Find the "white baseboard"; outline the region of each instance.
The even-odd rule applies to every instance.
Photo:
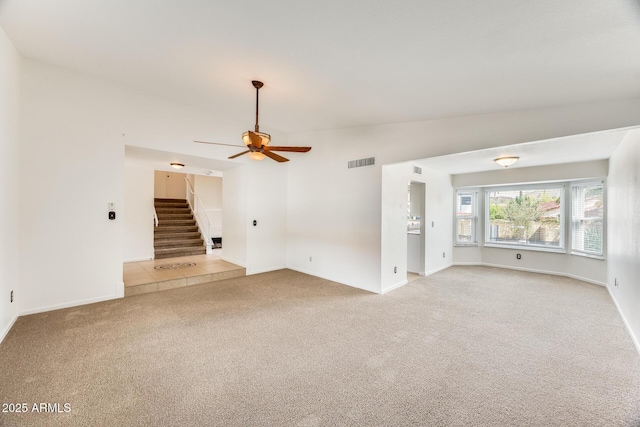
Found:
[[[407,284],[408,282],[408,280],[404,280],[392,285],[387,287],[381,290],[380,294],[385,294],[391,291],[401,287]]]
[[[228,257],[226,257],[225,258],[224,253],[220,258],[224,261],[246,268],[246,264],[237,260],[232,259]]]
[[[616,299],[609,286],[606,286],[609,294],[615,305],[618,312],[622,319],[627,331],[629,334],[633,342],[638,353],[640,354],[640,340],[636,337],[627,320]]]
[[[18,318],[18,316],[14,316],[13,318],[8,324],[5,329],[1,332],[0,333],[0,343],[2,343],[2,342],[9,332],[17,320]]]
[[[380,294],[380,292],[367,288],[339,281],[334,278],[329,277],[324,275],[320,275],[314,272],[308,271],[304,269],[301,269],[293,267],[288,266],[284,267],[290,270],[295,271],[312,276],[337,283],[342,285],[349,286],[354,288],[363,290],[377,294]]]
[[[543,274],[572,278],[578,280],[597,285],[605,287],[608,285],[606,283],[566,273],[537,269],[519,267],[496,264],[484,263],[480,263],[474,262],[472,263],[455,263],[452,265],[473,266],[482,266],[505,269]]]
[[[446,269],[452,266],[453,264],[454,263],[449,263],[444,265],[428,271],[424,273],[421,273],[421,275],[426,276],[428,276],[438,272]]]
[[[121,298],[115,294],[106,296],[84,300],[80,300],[71,302],[39,307],[23,310],[19,314],[20,316],[33,314],[67,308],[100,302]]]
[[[139,262],[153,260],[154,258],[154,256],[150,256],[148,257],[134,258],[123,260],[123,263],[135,262]]]
[[[257,270],[253,270],[247,269],[246,275],[251,275],[265,273],[280,270],[287,268],[283,264],[282,266],[278,266],[261,269]]]
[[[115,295],[119,298],[123,298],[125,295],[125,289],[124,281],[123,281],[116,283]]]

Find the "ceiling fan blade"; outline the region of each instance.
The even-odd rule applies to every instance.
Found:
[[[260,136],[253,132],[250,131],[248,132],[249,136],[249,140],[250,139],[253,146],[257,148],[261,148],[262,146],[262,139]]]
[[[237,147],[244,147],[243,145],[231,144],[220,143],[203,141],[195,140],[193,141],[197,143],[216,145],[230,146]]]
[[[235,155],[228,157],[228,159],[232,159],[240,156],[250,152],[250,150],[245,150],[247,151],[244,151]]]
[[[266,150],[262,152],[264,153],[263,154],[268,157],[279,162],[286,162],[290,160],[279,155]]]
[[[270,151],[277,151],[298,152],[306,152],[310,151],[312,147],[300,147],[278,146],[265,146],[264,149]]]

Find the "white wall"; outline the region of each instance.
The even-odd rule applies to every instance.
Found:
[[[155,171],[154,178],[154,197],[157,198],[180,199],[186,199],[186,184],[185,179],[187,175],[183,173],[162,171]]]
[[[259,162],[254,161],[245,165],[225,171],[223,182],[223,247],[222,256],[225,260],[246,267],[248,275],[285,268],[287,209],[287,165],[266,159]],[[258,225],[253,225],[254,219]]]
[[[19,259],[18,255],[19,235],[19,147],[20,77],[20,57],[4,32],[0,27],[0,156],[2,163],[0,170],[0,197],[2,204],[0,211],[0,343],[17,317],[19,310],[19,305],[24,295],[22,286],[19,281]],[[10,293],[14,290],[14,302],[10,303]]]
[[[247,168],[248,188],[247,215],[247,274],[253,274],[280,269],[286,266],[287,197],[287,173],[288,163],[279,163],[265,158],[263,161],[253,162],[242,168]],[[253,226],[253,220],[257,220],[257,225]]]
[[[313,146],[312,150],[306,154],[290,155],[288,186],[287,237],[287,266],[292,269],[374,292],[380,292],[381,165],[347,169],[347,161],[368,157],[378,151],[363,140],[351,142],[348,130],[295,136],[290,145]],[[405,181],[405,204],[406,200],[406,185]]]
[[[223,245],[222,258],[227,261],[247,268],[247,231],[248,227],[247,212],[249,186],[246,178],[248,166],[243,166],[224,171],[223,188],[223,205],[225,208],[222,213],[222,221],[224,225],[222,236],[223,240]]]
[[[194,175],[194,190],[206,209],[222,209],[222,178],[218,177],[199,175]]]
[[[423,175],[413,175],[414,180],[422,179],[426,184],[425,247],[425,274],[428,275],[452,265],[453,260],[452,248],[453,244],[453,219],[454,212],[453,189],[451,183],[451,176],[428,168],[423,168]]]
[[[123,178],[124,144],[198,156],[210,156],[211,147],[192,142],[222,130],[207,111],[175,103],[119,85],[25,58],[22,63],[20,167],[20,257],[21,311],[32,312],[115,297],[122,293],[123,224],[121,216],[115,221],[107,221],[107,204],[114,201],[118,210],[124,200]],[[444,154],[635,125],[640,114],[640,99],[551,108],[333,131],[307,132],[277,138],[284,145],[309,145],[315,147],[307,154],[291,153],[287,179],[279,175],[283,169],[272,172],[276,188],[267,188],[273,183],[251,172],[231,172],[254,180],[232,183],[229,188],[248,189],[245,195],[231,195],[227,204],[227,185],[223,183],[225,211],[238,212],[233,229],[225,218],[225,254],[251,265],[255,271],[280,265],[286,247],[286,266],[373,291],[381,289],[381,165]],[[250,240],[247,233],[248,219],[256,215],[266,218],[261,224],[286,216],[286,244],[280,229],[258,229]],[[40,269],[24,268],[44,245],[59,244],[55,252],[48,251]],[[346,161],[374,155],[376,166],[347,170]],[[236,235],[236,251],[232,254],[226,236]],[[254,241],[262,245],[260,250],[247,253],[247,245]],[[282,178],[288,181],[284,189],[280,187]],[[275,241],[265,235],[275,232]],[[248,197],[256,195],[250,207]]]
[[[636,125],[640,114],[640,100],[621,101],[575,105],[562,107],[440,119],[429,121],[327,131],[304,132],[289,135],[289,145],[313,146],[309,153],[294,157],[289,165],[287,260],[288,267],[356,287],[377,292],[386,281],[381,278],[381,219],[382,165],[462,152]],[[376,156],[376,166],[347,169],[347,161]]]
[[[409,162],[399,164],[382,166],[381,222],[381,259],[380,284],[377,289],[368,289],[377,292],[387,292],[407,283],[408,260],[407,211],[407,186],[412,176],[412,166]]]
[[[452,175],[452,183],[455,188],[523,183],[574,180],[606,177],[608,173],[608,160],[598,160],[592,161],[521,168],[506,168],[501,170]]]
[[[23,314],[122,296],[122,215],[110,221],[107,216],[109,203],[115,203],[116,212],[122,212],[124,148],[117,113],[118,102],[114,94],[86,80],[37,65],[30,61],[23,62],[20,158],[20,280],[24,288],[24,297],[19,305]],[[33,268],[33,260],[37,260],[38,268]]]
[[[128,145],[164,151],[175,151],[195,156],[210,155],[211,147],[192,142],[220,129],[207,111],[176,103],[96,78],[30,59],[22,59],[22,80],[20,162],[20,236],[19,250],[20,265],[19,280],[21,284],[19,303],[20,315],[122,296],[124,289],[122,281],[124,214],[124,146]],[[118,218],[114,221],[108,221],[108,202],[115,202]],[[34,256],[40,267],[33,269]]]
[[[626,137],[610,159],[608,186],[608,218],[607,222],[608,232],[608,264],[607,286],[623,317],[638,350],[640,353],[640,246],[638,242],[640,235],[640,130],[635,130],[628,133]],[[615,286],[616,278],[619,284]]]
[[[450,175],[424,167],[422,167],[422,174],[413,173],[413,162],[382,166],[382,218],[381,237],[382,241],[381,256],[381,293],[387,292],[406,283],[407,270],[407,186],[409,182],[425,183],[425,196],[422,200],[425,214],[421,220],[421,232],[424,236],[424,255],[423,270],[419,273],[428,275],[451,265],[453,255],[451,250],[453,243],[452,219],[453,215],[453,193]],[[395,274],[394,267],[398,267]]]
[[[453,248],[454,263],[462,265],[487,265],[568,276],[602,285],[607,282],[607,260],[596,259],[565,253],[556,253],[519,249],[484,247],[480,242],[480,246],[458,246]],[[608,160],[594,161],[533,167],[454,175],[451,180],[456,188],[489,186],[550,181],[565,181],[606,177],[608,173]],[[484,218],[478,225],[478,242],[484,241]],[[478,209],[484,213],[484,195],[480,191]],[[570,199],[570,191],[568,187],[565,196],[567,203]],[[516,258],[517,253],[521,254],[521,259]]]
[[[152,168],[139,165],[125,160],[124,171],[124,206],[120,213],[122,215],[124,231],[123,242],[123,258],[124,262],[154,259],[154,218],[153,214],[154,204],[154,172]]]

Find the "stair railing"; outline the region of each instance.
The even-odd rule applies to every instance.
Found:
[[[187,193],[187,201],[194,215],[202,236],[206,245],[206,253],[211,255],[213,242],[209,235],[211,225],[206,210],[198,196],[194,191],[190,181],[186,176],[185,178]]]

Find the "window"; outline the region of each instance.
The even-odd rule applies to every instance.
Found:
[[[592,183],[581,183],[572,185],[571,222],[572,232],[571,245],[571,249],[573,253],[603,257],[604,201],[604,186],[602,182]]]
[[[456,244],[464,245],[465,244],[477,244],[476,233],[477,213],[476,192],[474,191],[457,191],[456,214]]]
[[[554,250],[564,250],[564,210],[563,199],[564,187],[556,185],[546,185],[544,186],[529,186],[491,189],[487,190],[485,244],[493,245],[527,247]]]

